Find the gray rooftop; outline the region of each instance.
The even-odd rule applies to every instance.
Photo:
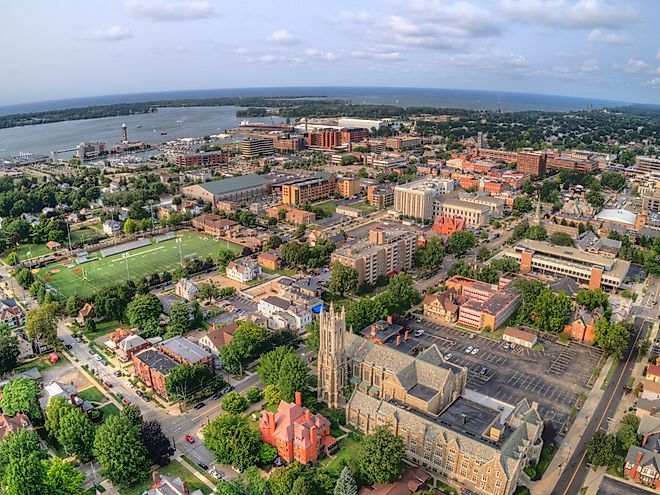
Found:
[[[194,364],[206,359],[212,355],[209,352],[193,342],[181,336],[176,336],[162,342],[160,346],[166,348],[176,355],[181,357],[187,361]]]
[[[270,181],[264,176],[253,174],[219,180],[200,184],[199,186],[214,195],[220,195],[227,194],[245,189],[260,187],[270,183]]]
[[[179,364],[161,352],[153,349],[148,349],[135,355],[135,357],[153,369],[154,369],[163,375],[167,375],[172,369],[176,368]]]

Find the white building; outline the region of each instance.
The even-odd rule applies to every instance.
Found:
[[[103,224],[103,231],[106,235],[111,236],[121,233],[121,225],[118,221],[110,219],[111,220],[106,220]]]
[[[250,258],[243,258],[229,263],[226,268],[226,276],[231,279],[242,283],[246,283],[258,277],[262,274],[262,269],[257,263],[257,262]]]
[[[268,318],[268,326],[272,329],[280,329],[288,327],[298,331],[303,331],[313,320],[313,313],[309,308],[301,304],[292,304],[288,301],[280,297],[274,296],[267,296],[258,302],[258,311]]]
[[[445,178],[440,179],[436,178],[427,178],[394,187],[394,210],[404,215],[415,218],[425,219],[429,219],[433,218],[433,202],[436,197],[453,191],[455,184],[454,180]]]
[[[177,283],[175,286],[175,294],[184,299],[191,301],[196,297],[199,290],[196,284],[192,281],[190,279],[182,278]]]

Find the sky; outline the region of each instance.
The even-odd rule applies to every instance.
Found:
[[[241,2],[214,0],[21,0],[0,2],[2,25],[0,32],[0,105],[89,96],[175,90],[293,86],[379,86],[472,89],[564,95],[660,104],[660,0],[389,0],[333,1],[255,0]]]

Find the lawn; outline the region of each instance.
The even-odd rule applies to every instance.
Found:
[[[190,492],[197,490],[201,490],[204,495],[208,495],[212,493],[211,489],[196,477],[178,461],[172,460],[168,465],[158,468],[160,474],[174,477],[178,477],[187,482]],[[139,483],[137,483],[129,487],[120,489],[119,492],[122,495],[139,495],[148,490],[153,486],[153,480],[150,474],[147,479]]]
[[[377,210],[366,201],[363,201],[363,202],[356,203],[348,205],[346,205],[359,210],[360,210],[368,214],[373,212]]]
[[[335,200],[328,200],[313,204],[312,203],[313,208],[317,208],[321,209],[325,211],[328,217],[333,215],[336,211],[336,207],[337,203]]]
[[[53,252],[47,248],[45,244],[22,244],[18,246],[16,251],[19,257],[19,259],[24,260],[41,256]],[[29,257],[26,253],[30,252]]]
[[[25,361],[15,368],[14,371],[18,372],[25,371],[34,367],[36,367],[39,371],[43,371],[50,368],[61,366],[66,364],[70,364],[70,362],[62,353],[58,353],[59,360],[57,363],[53,363],[49,360],[48,355],[44,355],[30,360],[29,361]]]
[[[219,241],[200,233],[188,231],[178,233],[177,237],[181,239],[181,244],[172,239],[158,243],[153,242],[149,245],[124,253],[120,253],[104,258],[98,253],[93,254],[98,258],[81,265],[67,268],[68,261],[54,263],[38,270],[37,277],[61,294],[65,299],[74,294],[89,296],[104,286],[125,282],[129,275],[134,281],[157,272],[172,271],[180,265],[181,256],[185,258],[194,257],[203,258],[216,257],[221,248],[228,248],[239,253],[243,247],[224,241]]]
[[[96,323],[96,330],[93,332],[87,332],[83,329],[79,330],[76,330],[77,333],[81,333],[88,339],[93,342],[99,337],[104,336],[110,333],[116,329],[122,326],[122,324],[115,320],[106,320]]]
[[[329,474],[336,476],[340,475],[341,462],[343,458],[349,465],[357,460],[357,456],[359,451],[361,441],[360,440],[361,435],[355,433],[351,433],[339,442],[339,449],[335,455],[334,459],[326,458],[319,462],[324,465]]]
[[[105,402],[109,399],[95,386],[90,387],[85,389],[79,392],[78,394],[81,399],[86,400],[90,402],[99,403]]]
[[[98,408],[98,411],[102,413],[103,417],[103,421],[109,417],[112,416],[116,416],[120,414],[120,410],[119,409],[115,404],[111,403],[108,404],[102,407]]]
[[[101,230],[89,227],[78,230],[71,231],[71,241],[74,245],[80,241],[84,242],[88,242],[90,239],[99,237],[106,234]]]

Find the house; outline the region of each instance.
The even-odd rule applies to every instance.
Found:
[[[537,335],[531,332],[526,331],[513,327],[507,327],[503,334],[503,340],[507,342],[522,346],[530,349],[536,344],[537,340]]]
[[[464,304],[468,299],[463,296],[453,287],[439,294],[431,294],[426,296],[423,302],[423,306],[424,316],[433,320],[442,320],[454,323],[458,321],[460,305]]]
[[[95,318],[94,305],[91,303],[86,303],[81,309],[78,314],[77,322],[82,326],[89,320],[94,320]]]
[[[150,490],[146,491],[144,495],[202,495],[203,491],[199,490],[191,492],[186,482],[177,477],[176,478],[164,475],[159,475],[156,471],[154,474],[154,484]]]
[[[649,380],[660,383],[660,365],[654,364],[652,364],[647,366],[646,378]]]
[[[23,413],[18,413],[13,416],[8,416],[4,414],[0,414],[0,443],[4,440],[5,436],[11,433],[16,433],[22,429],[26,429],[32,432],[32,425],[27,415]]]
[[[572,322],[564,327],[564,333],[575,340],[591,344],[594,342],[595,338],[594,326],[598,319],[603,316],[605,310],[601,307],[597,308],[591,311],[587,310],[584,306],[577,310]]]
[[[75,406],[81,408],[86,413],[88,413],[95,408],[91,403],[82,399],[78,396],[77,388],[72,384],[68,384],[56,381],[52,381],[51,383],[43,388],[43,394],[40,400],[43,409],[45,410],[51,399],[55,397],[64,397],[69,402]]]
[[[109,219],[104,222],[102,227],[105,234],[109,236],[113,236],[119,234],[121,231],[121,224],[115,220]]]
[[[280,269],[282,264],[281,259],[276,253],[268,252],[262,252],[258,255],[257,260],[258,264],[264,269],[269,270],[276,270]]]
[[[13,328],[22,326],[25,322],[25,314],[22,308],[19,306],[14,298],[10,298],[6,299],[0,299],[0,323],[6,324],[10,327]]]
[[[656,400],[660,399],[660,383],[651,380],[646,379],[642,380],[643,387],[643,391],[641,397],[645,399],[652,400]]]
[[[199,289],[195,283],[191,279],[182,278],[175,284],[175,294],[184,299],[188,301],[192,301],[198,295]]]
[[[150,343],[139,335],[129,335],[118,343],[115,349],[115,351],[120,361],[125,362],[131,361],[134,354],[150,347]]]
[[[217,356],[221,347],[230,343],[238,325],[236,321],[219,328],[215,325],[211,326],[206,334],[198,340],[198,344]]]
[[[211,213],[206,213],[192,219],[192,225],[197,229],[202,230],[206,233],[215,237],[220,237],[227,234],[231,230],[239,225],[237,222],[219,216]]]
[[[46,246],[49,250],[53,251],[57,250],[61,248],[61,243],[60,243],[56,241],[50,241],[46,243]]]
[[[332,454],[337,448],[337,441],[330,433],[330,421],[320,414],[313,414],[310,410],[303,406],[300,392],[295,392],[295,402],[289,403],[281,401],[276,412],[266,411],[262,416],[259,423],[262,441],[277,448],[279,456],[288,463],[297,461],[303,464],[316,463],[321,453]]]
[[[655,488],[656,489],[660,488],[660,450],[660,417],[653,415],[649,415],[641,418],[637,432],[642,438],[641,446],[634,445],[630,447],[626,456],[624,467],[624,475],[625,477]]]
[[[288,327],[295,330],[302,331],[313,321],[313,313],[311,308],[316,306],[314,304],[310,305],[303,303],[294,303],[277,296],[267,296],[258,302],[258,311],[268,318],[268,327],[272,329],[280,329]]]
[[[262,272],[261,268],[252,258],[243,258],[238,260],[232,261],[226,266],[226,276],[231,279],[242,283],[246,283],[260,276]]]
[[[431,476],[423,469],[419,467],[411,467],[404,473],[400,479],[392,483],[377,483],[369,487],[364,487],[359,490],[358,495],[408,495],[420,492],[424,489],[431,479]]]
[[[110,349],[115,350],[120,342],[127,337],[136,333],[132,329],[119,327],[112,332],[107,335],[108,340],[104,343],[106,347]]]

